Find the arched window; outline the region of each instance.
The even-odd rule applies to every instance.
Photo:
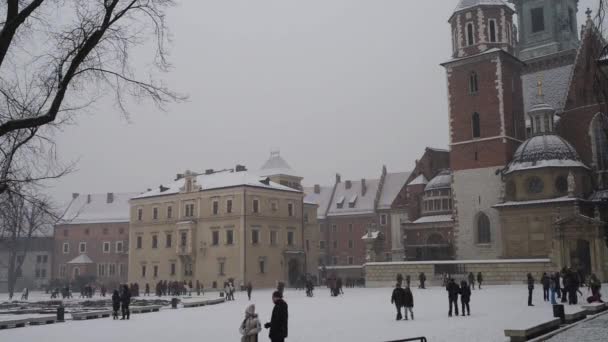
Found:
[[[479,138],[480,136],[480,118],[479,113],[474,113],[472,116],[472,133],[473,138]]]
[[[490,243],[491,241],[490,223],[489,219],[487,215],[483,213],[480,213],[477,218],[477,243],[483,244],[484,243]]]
[[[469,93],[471,94],[475,94],[477,93],[479,89],[478,84],[478,74],[477,76],[476,72],[471,72],[471,73],[469,76]]]
[[[591,122],[590,127],[590,134],[593,157],[593,162],[597,170],[608,170],[608,117],[602,113],[598,113]]]
[[[489,41],[491,42],[495,42],[497,41],[496,28],[496,22],[494,19],[490,19],[489,22],[488,30],[489,32]]]
[[[473,23],[468,23],[466,27],[467,41],[467,46],[473,45],[474,43],[474,28]]]

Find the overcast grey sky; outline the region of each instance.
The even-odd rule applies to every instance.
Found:
[[[387,165],[389,172],[411,170],[426,146],[447,148],[447,101],[444,69],[438,65],[450,57],[450,31],[447,20],[459,0],[414,1],[410,0],[183,0],[167,14],[173,41],[170,58],[175,68],[165,78],[174,90],[190,95],[189,102],[171,105],[166,113],[148,105],[134,108],[130,124],[111,104],[99,103],[58,135],[58,151],[63,161],[78,160],[78,171],[60,180],[50,191],[60,202],[66,200],[71,192],[83,193],[141,191],[171,181],[176,173],[189,169],[199,171],[209,168],[220,169],[244,163],[250,169],[258,169],[269,155],[270,149],[280,149],[281,154],[303,178],[306,185],[331,183],[336,172],[349,179],[378,177],[382,164]],[[598,0],[581,0],[579,4],[579,26],[583,21],[585,9]]]

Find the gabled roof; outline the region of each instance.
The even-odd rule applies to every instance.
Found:
[[[140,193],[130,192],[132,193],[112,193],[111,197],[113,197],[111,203],[108,203],[108,194],[81,194],[69,204],[61,224],[82,224],[105,223],[110,223],[129,222],[130,218],[130,211],[129,200]]]
[[[394,201],[399,194],[401,190],[406,184],[406,182],[410,175],[410,172],[400,172],[398,173],[387,173],[383,187],[381,190],[381,193],[378,204],[378,209],[390,209]]]
[[[265,162],[258,172],[259,176],[283,175],[287,175],[296,176],[296,173],[286,161],[281,157],[279,151],[274,151],[276,152],[271,152],[269,159]]]
[[[306,194],[304,200],[307,203],[313,203],[318,205],[317,214],[317,219],[324,219],[326,214],[331,197],[333,189],[333,187],[329,186],[320,186],[318,194],[314,192],[314,187],[308,187],[304,188],[304,193]]]
[[[365,214],[369,214],[374,213],[374,202],[376,194],[378,190],[379,180],[377,179],[366,179],[365,182],[366,190],[364,196],[362,192],[362,181],[351,181],[351,186],[348,190],[346,187],[346,180],[336,184],[335,193],[328,211],[327,216],[331,216]],[[349,206],[346,200],[352,198],[355,194],[359,196],[353,208]],[[336,205],[341,201],[339,200],[344,200],[344,205],[340,208]]]
[[[604,222],[595,218],[580,214],[576,214],[558,220],[554,223],[557,225],[562,225],[567,224],[574,221],[581,222],[586,224],[595,225],[604,225]]]
[[[87,256],[89,255],[84,254],[80,254],[80,255],[68,262],[68,264],[90,264],[94,262]]]
[[[407,185],[425,185],[429,182],[428,181],[424,175],[425,174],[420,174],[413,180]]]

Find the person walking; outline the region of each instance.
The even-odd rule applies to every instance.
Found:
[[[527,275],[528,293],[528,306],[534,306],[532,303],[532,296],[534,288],[534,283],[535,281],[531,273],[528,273]]]
[[[272,312],[271,321],[265,324],[264,327],[269,330],[269,337],[272,342],[284,342],[288,335],[288,307],[287,303],[283,299],[282,291],[275,291],[272,296],[274,307]]]
[[[149,283],[146,283],[145,286],[145,291],[144,296],[149,296],[150,294],[150,288]]]
[[[423,271],[419,275],[419,288],[424,289],[425,289],[425,285],[426,277]]]
[[[552,305],[556,305],[557,304],[556,297],[556,289],[558,286],[556,282],[556,279],[555,274],[551,274],[549,278],[549,284],[550,298],[550,302]]]
[[[121,320],[130,319],[130,313],[129,308],[131,297],[131,293],[129,288],[126,284],[124,285],[123,286],[123,290],[120,297],[121,306],[122,312],[122,316]]]
[[[459,315],[458,308],[458,303],[457,301],[460,290],[459,286],[455,282],[453,278],[450,278],[447,283],[446,290],[448,292],[449,306],[449,311],[448,316],[452,318],[452,308],[454,307],[455,311],[455,315],[458,316]]]
[[[405,320],[408,320],[408,310],[410,313],[412,321],[413,319],[414,321],[414,316],[413,311],[414,303],[413,294],[409,286],[404,289],[404,312]]]
[[[545,301],[549,301],[549,295],[550,283],[550,279],[546,273],[546,272],[542,275],[541,279],[541,283],[543,287],[543,300]]]
[[[461,295],[461,300],[462,316],[466,315],[470,316],[470,306],[469,306],[471,294],[471,289],[467,282],[463,280],[461,283],[460,291]]]
[[[249,302],[251,299],[252,287],[252,283],[250,282],[248,282],[246,288],[248,298]]]
[[[408,276],[407,274],[405,278],[406,282],[406,288],[409,288],[411,283],[411,277],[408,273]]]
[[[115,289],[112,296],[113,320],[117,320],[119,317],[118,318],[120,307],[121,304],[120,295],[117,289]]]
[[[481,272],[478,272],[477,277],[477,281],[478,289],[481,290],[481,286],[483,281],[483,277]]]
[[[471,289],[474,290],[475,282],[475,274],[474,276],[473,272],[470,272],[468,276],[468,279]]]
[[[405,306],[405,292],[403,288],[401,287],[401,283],[397,282],[396,286],[392,293],[391,300],[391,304],[394,304],[396,308],[397,312],[396,321],[401,320],[402,318],[401,308]]]
[[[247,308],[245,312],[245,317],[243,321],[240,326],[239,331],[242,335],[241,342],[258,342],[258,334],[261,330],[261,325],[258,316],[255,312],[255,305],[251,303]]]

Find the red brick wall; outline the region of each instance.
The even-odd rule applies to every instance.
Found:
[[[379,222],[375,215],[366,215],[362,216],[331,217],[328,221],[327,246],[327,254],[330,260],[333,255],[337,257],[338,261],[337,265],[347,265],[347,256],[354,256],[354,265],[360,265],[365,263],[366,251],[366,247],[364,242],[361,238],[367,231],[368,225],[376,221]],[[353,240],[353,249],[348,247],[348,240]],[[334,250],[333,241],[338,241],[338,248]],[[352,232],[349,232],[349,224],[352,224],[353,228]],[[332,226],[336,225],[337,231],[334,233]],[[389,236],[390,238],[390,230],[387,230]],[[390,244],[387,251],[390,252]]]
[[[483,11],[486,41],[483,44],[490,48],[501,48],[506,46],[500,43],[503,39],[503,33],[501,15],[501,9],[494,6],[492,7],[487,7],[483,6]],[[466,26],[468,22],[472,22],[474,27],[475,44],[471,46],[466,46],[462,49],[467,56],[474,55],[480,52],[479,49],[479,32],[480,28],[479,24],[477,7],[476,7],[467,12],[471,13],[471,19],[466,19],[467,10],[460,15],[460,23],[462,26],[462,30],[463,44],[466,44]],[[488,19],[496,19],[496,28],[497,42],[493,43],[489,43],[488,23]],[[505,14],[506,23],[512,25],[512,20],[513,14],[506,9]],[[457,27],[458,22],[456,14],[451,21],[451,32],[453,32]],[[507,49],[511,53],[513,53],[512,45],[508,45]],[[457,58],[457,50],[453,55],[453,57]],[[507,41],[506,36],[503,40]]]

